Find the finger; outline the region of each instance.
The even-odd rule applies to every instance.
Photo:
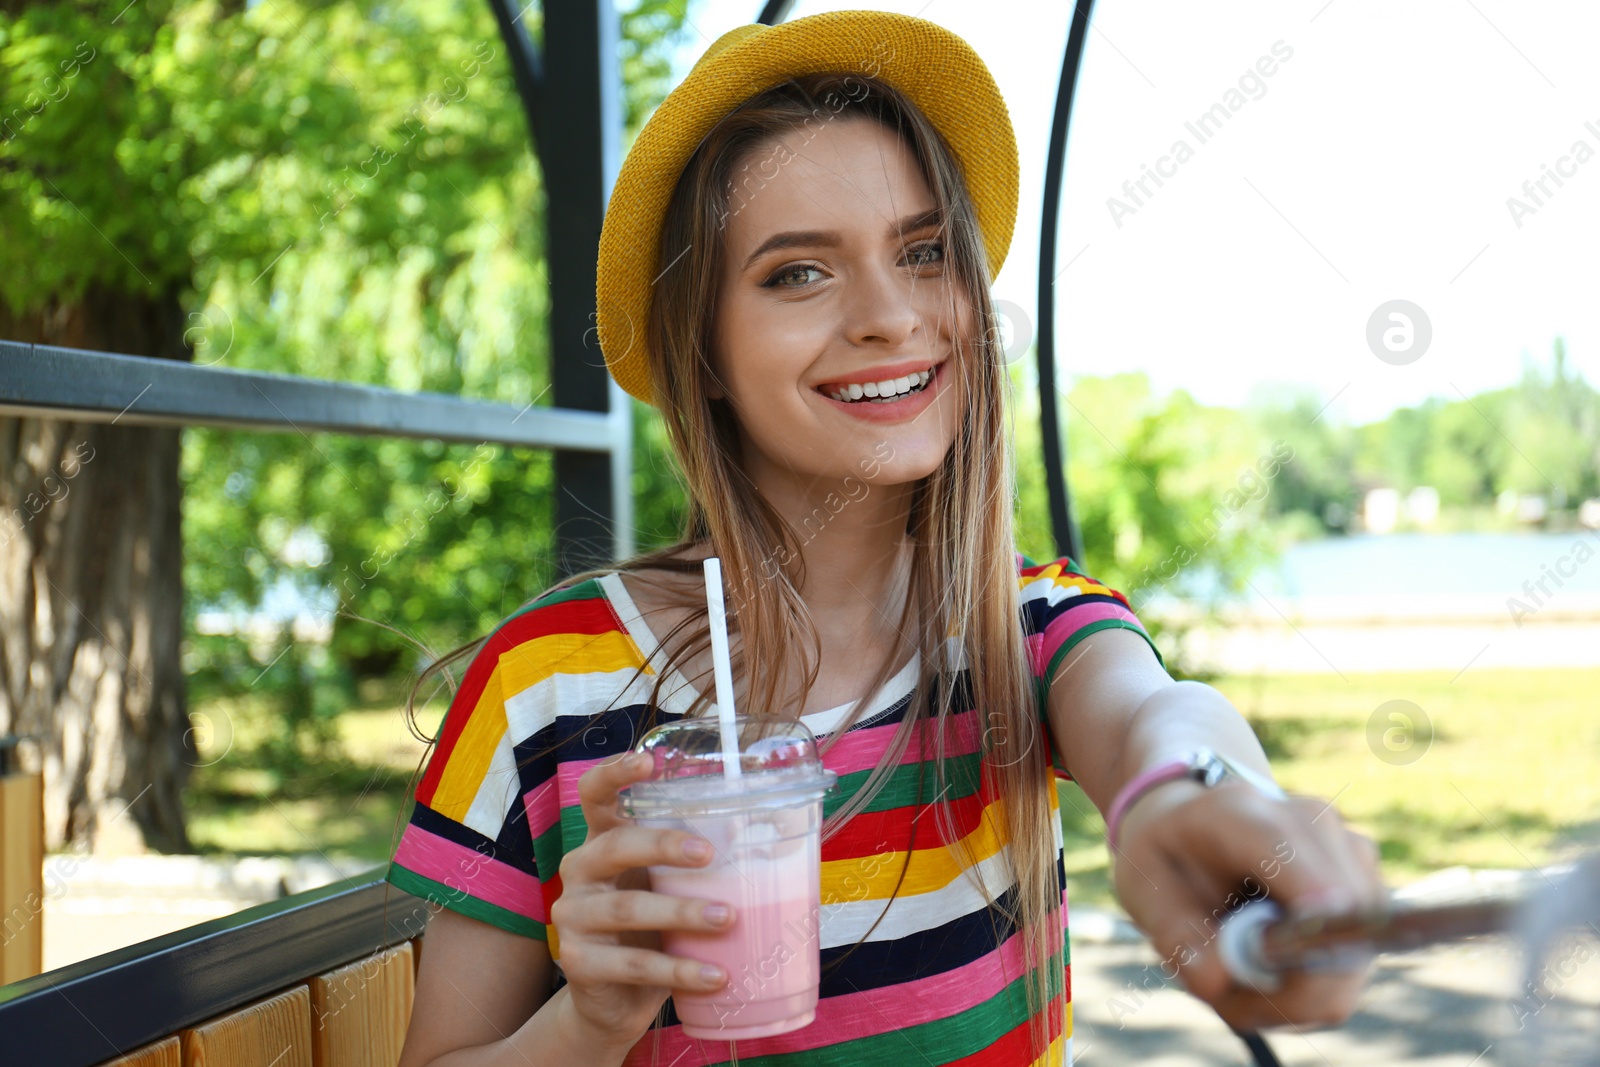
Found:
[[[1387,902],[1387,891],[1382,881],[1376,845],[1368,838],[1349,829],[1330,802],[1311,797],[1294,797],[1291,802],[1297,815],[1306,821],[1307,841],[1318,845],[1348,896],[1342,904],[1336,900],[1322,900],[1316,910],[1329,912],[1345,908],[1349,910],[1380,907]]]
[[[1224,1020],[1237,1029],[1258,1029],[1283,1026],[1310,1027],[1334,1025],[1344,1022],[1354,1012],[1365,989],[1366,970],[1359,972],[1320,973],[1303,971],[1286,973],[1282,987],[1270,993],[1245,986],[1231,988],[1212,1004]]]
[[[586,883],[610,883],[630,869],[657,866],[700,867],[710,861],[713,851],[710,843],[700,836],[686,831],[621,824],[586,840],[584,845],[567,853],[561,861],[560,870],[564,888]],[[693,850],[697,844],[705,847],[698,853]]]
[[[1346,867],[1346,848],[1313,820],[1327,805],[1309,798],[1291,798],[1288,802],[1271,800],[1243,786],[1212,791],[1213,805],[1191,804],[1177,810],[1177,835],[1207,842],[1204,850],[1188,849],[1184,857],[1196,878],[1203,896],[1225,895],[1238,888],[1255,897],[1265,892],[1290,913],[1302,909],[1322,913],[1350,910],[1356,906],[1359,884]]]
[[[590,834],[595,835],[626,822],[618,811],[618,791],[634,783],[649,778],[654,766],[649,756],[635,753],[627,753],[621,757],[593,766],[580,777],[578,787],[581,809]]]
[[[698,961],[651,951],[582,940],[562,944],[562,968],[571,983],[590,985],[609,983],[674,988],[705,992],[723,987],[728,979],[720,968],[712,967],[712,974],[702,970],[707,966]]]
[[[732,909],[726,902],[690,897],[680,897],[649,891],[616,891],[581,896],[564,909],[563,927],[594,933],[654,930],[684,930],[698,932],[719,932],[731,926],[734,917]]]
[[[1161,862],[1146,861],[1148,873],[1162,886],[1157,907],[1142,909],[1143,914],[1154,916],[1146,932],[1159,957],[1155,968],[1164,980],[1178,979],[1191,992],[1213,1006],[1228,1023],[1240,1029],[1256,1029],[1269,1026],[1318,1026],[1345,1020],[1354,1009],[1364,987],[1364,976],[1350,972],[1286,972],[1278,989],[1270,992],[1236,980],[1216,956],[1216,942],[1223,923],[1249,898],[1238,890],[1229,898],[1195,897],[1180,871]],[[1131,878],[1128,886],[1145,885],[1141,879]]]
[[[1231,914],[1250,901],[1270,897],[1290,913],[1311,906],[1327,910],[1348,910],[1357,900],[1339,863],[1298,805],[1266,799],[1248,788],[1221,787],[1169,813],[1170,824],[1158,838],[1177,883],[1162,894],[1152,935],[1164,957],[1174,958],[1186,985],[1201,998],[1214,1003],[1236,985],[1216,949],[1218,931]],[[1177,842],[1188,846],[1177,852]]]
[[[1353,863],[1368,888],[1362,902],[1364,907],[1379,908],[1389,903],[1389,891],[1384,881],[1381,866],[1381,854],[1375,841],[1365,834],[1343,827],[1343,841],[1350,854]]]

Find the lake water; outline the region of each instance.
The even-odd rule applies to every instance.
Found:
[[[1491,533],[1363,535],[1304,542],[1290,547],[1278,562],[1254,580],[1263,593],[1277,592],[1291,598],[1407,594],[1430,596],[1461,594],[1496,594],[1502,597],[1523,596],[1523,582],[1537,582],[1548,570],[1572,572],[1559,579],[1545,577],[1550,594],[1600,594],[1600,531],[1586,530],[1568,533]],[[1579,544],[1586,544],[1592,556],[1579,563]]]
[[[1455,672],[1474,667],[1600,666],[1600,532],[1585,530],[1568,533],[1494,533],[1365,535],[1298,543],[1254,577],[1240,598],[1225,605],[1221,619],[1198,630],[1190,647],[1201,658],[1232,672],[1445,669]],[[1152,597],[1150,611],[1191,616],[1195,605]]]

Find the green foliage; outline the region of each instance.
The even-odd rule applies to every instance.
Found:
[[[1564,340],[1557,338],[1548,368],[1529,361],[1516,385],[1453,399],[1433,396],[1416,406],[1397,409],[1382,420],[1350,428],[1319,417],[1324,401],[1308,395],[1281,398],[1252,407],[1251,418],[1274,435],[1293,442],[1297,459],[1275,483],[1269,509],[1275,514],[1302,513],[1309,532],[1342,531],[1358,510],[1365,490],[1386,486],[1405,492],[1426,485],[1439,491],[1442,529],[1479,528],[1509,521],[1492,514],[1496,498],[1503,492],[1542,494],[1550,504],[1554,523],[1571,522],[1571,511],[1581,501],[1600,495],[1600,393],[1567,366]]]
[[[672,453],[665,424],[653,408],[634,401],[633,494],[635,511],[636,549],[642,551],[675,543],[683,533],[687,510],[687,496]]]
[[[0,14],[0,267],[14,313],[79,300],[91,287],[115,293],[173,292],[186,305],[195,362],[527,405],[549,401],[543,182],[497,25],[483,0],[429,0],[377,7],[347,2],[240,3],[158,0],[111,15],[86,5],[29,5]],[[553,581],[550,456],[521,450],[330,435],[187,430],[183,458],[187,668],[201,690],[273,693],[280,727],[257,746],[267,760],[308,758],[327,745],[331,718],[359,676],[398,670],[479,636]],[[643,0],[621,13],[625,140],[665,93],[684,10],[668,0]],[[252,611],[288,587],[328,608],[333,633],[327,649],[201,631],[200,611]],[[643,484],[641,515],[651,531],[671,530],[681,504]],[[642,418],[637,458],[647,484],[660,462],[649,420]],[[543,20],[536,4],[521,19],[539,44]]]
[[[1160,643],[1172,669],[1185,675],[1192,669],[1178,659],[1175,624],[1143,609],[1162,597],[1189,596],[1211,603],[1241,588],[1246,577],[1271,555],[1277,543],[1276,527],[1262,518],[1274,480],[1293,466],[1293,451],[1235,411],[1204,407],[1182,392],[1157,398],[1144,374],[1077,378],[1062,397],[1073,512],[1083,537],[1085,570],[1124,594]],[[1038,431],[1038,410],[1031,365],[1013,371],[1018,472],[1017,521],[1019,548],[1033,559],[1055,558]]]

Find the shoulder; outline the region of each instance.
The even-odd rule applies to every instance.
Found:
[[[485,730],[491,718],[508,733],[513,742],[521,741],[552,725],[558,714],[576,713],[597,699],[616,696],[618,672],[639,666],[642,658],[608,597],[603,580],[595,578],[552,590],[525,604],[490,631],[468,666],[447,715],[455,729],[464,729],[466,719],[476,719]]]
[[[1017,557],[1021,621],[1034,659],[1035,674],[1042,679],[1054,678],[1057,667],[1074,646],[1092,634],[1109,629],[1128,629],[1144,638],[1159,664],[1165,664],[1162,656],[1125,594],[1087,573],[1072,558],[1064,556],[1045,563],[1035,563],[1018,552]]]
[[[1016,553],[1019,589],[1024,606],[1034,602],[1053,605],[1069,597],[1085,597],[1111,600],[1127,607],[1128,601],[1124,594],[1088,574],[1070,557],[1064,556],[1044,563],[1036,563],[1021,553]]]
[[[525,640],[528,636],[558,632],[589,632],[607,625],[619,625],[607,592],[607,583],[615,579],[613,573],[554,588],[529,601],[496,626],[495,634],[503,641]]]
[[[609,597],[603,579],[591,579],[550,590],[524,605],[497,625],[485,639],[474,666],[483,660],[489,668],[542,660],[548,664],[556,658],[568,659],[574,649],[626,631]],[[583,664],[565,664],[568,668],[582,670]]]

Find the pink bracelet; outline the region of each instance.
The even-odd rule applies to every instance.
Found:
[[[1131,805],[1156,786],[1192,775],[1191,760],[1186,758],[1159,765],[1143,772],[1132,779],[1118,792],[1110,807],[1106,819],[1106,837],[1115,849],[1122,819]]]
[[[1236,764],[1210,749],[1200,749],[1181,758],[1155,766],[1135,776],[1119,790],[1108,811],[1106,818],[1108,842],[1116,849],[1120,826],[1129,808],[1144,795],[1156,787],[1171,781],[1189,778],[1206,787],[1212,787],[1230,778],[1242,781],[1268,797],[1284,799],[1288,796],[1273,780],[1245,767]]]

